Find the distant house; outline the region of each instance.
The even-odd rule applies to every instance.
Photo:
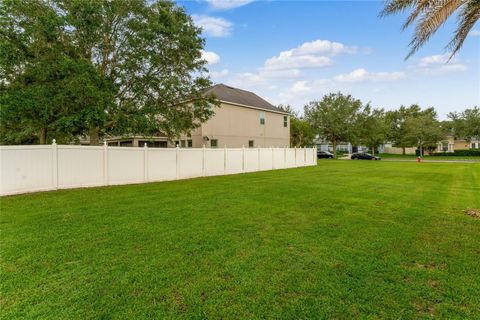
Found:
[[[365,146],[359,146],[353,145],[349,142],[342,142],[336,145],[337,152],[343,152],[351,154],[351,153],[360,152],[365,152],[369,150],[369,148]],[[314,143],[319,151],[326,151],[333,152],[333,145],[329,142],[328,141],[317,136],[317,137],[314,142]]]
[[[290,115],[282,110],[274,106],[254,93],[222,84],[217,84],[207,90],[205,94],[214,94],[220,102],[220,107],[215,107],[213,117],[188,134],[180,137],[172,142],[161,136],[147,139],[141,136],[106,139],[109,146],[125,146],[142,147],[145,143],[152,147],[175,147],[178,143],[179,147],[191,148],[199,148],[204,146],[210,148],[223,147],[238,148],[243,146],[248,147],[288,147],[290,143]]]
[[[460,138],[456,138],[456,137],[452,135],[448,135],[445,140],[438,142],[436,152],[453,152],[457,150],[480,149],[480,139],[474,139],[470,141],[465,139]]]

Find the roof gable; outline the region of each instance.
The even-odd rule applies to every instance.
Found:
[[[208,94],[214,94],[218,100],[251,107],[271,111],[285,113],[284,111],[274,106],[268,102],[252,92],[228,86],[222,84],[218,84],[209,88],[205,93]]]

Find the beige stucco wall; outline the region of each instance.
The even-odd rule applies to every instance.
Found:
[[[385,147],[384,149],[384,153],[391,154],[403,154],[403,148],[395,147]],[[409,148],[405,148],[405,154],[409,155],[414,154],[415,154],[416,148],[414,147],[407,147]]]
[[[216,107],[214,116],[191,133],[194,148],[202,147],[204,143],[208,148],[212,139],[218,140],[218,147],[224,147],[225,145],[232,148],[245,146],[248,147],[249,140],[254,140],[254,146],[269,147],[282,147],[289,146],[290,142],[290,120],[287,114],[288,127],[284,127],[284,114],[234,105],[226,103],[222,103],[220,108]],[[265,125],[260,125],[260,113],[265,113]],[[205,141],[203,137],[207,137],[211,140]],[[188,139],[185,136],[180,139]]]
[[[471,145],[468,141],[464,140],[456,140],[454,143],[454,150],[466,150],[470,149],[470,145]]]

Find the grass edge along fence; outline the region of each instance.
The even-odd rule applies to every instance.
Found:
[[[0,195],[7,195],[61,189],[142,183],[186,179],[190,178],[300,167],[317,165],[316,148],[178,148],[144,148],[124,147],[92,146],[58,145],[54,141],[52,145],[0,146],[0,162],[1,168]]]

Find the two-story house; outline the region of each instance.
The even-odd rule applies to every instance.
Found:
[[[106,139],[110,146],[127,146],[142,147],[146,142],[149,147],[175,147],[178,143],[180,147],[190,148],[188,147],[199,148],[204,146],[209,148],[222,147],[226,146],[230,148],[249,147],[288,147],[290,143],[290,118],[289,114],[274,106],[254,93],[222,84],[217,84],[208,89],[204,94],[214,94],[220,102],[220,107],[215,107],[213,117],[188,134],[180,137],[174,141],[167,141],[166,137],[155,137],[148,140],[141,136]]]

